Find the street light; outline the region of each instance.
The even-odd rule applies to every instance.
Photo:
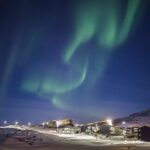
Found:
[[[58,132],[58,128],[62,123],[62,121],[56,121],[57,132]]]
[[[31,126],[31,124],[32,123],[28,122],[28,126]]]
[[[4,121],[4,125],[8,124],[7,123],[7,121]]]
[[[16,120],[15,125],[18,125],[18,121],[17,122]]]
[[[126,133],[127,135],[126,127],[126,123],[127,122],[123,121],[122,124],[124,128],[123,132],[124,138],[125,141],[126,139]]]
[[[43,128],[45,125],[44,121],[42,124]]]
[[[127,123],[124,121],[123,120],[122,125],[125,125]]]
[[[108,125],[112,126],[113,125],[112,120],[113,119],[107,119],[106,121]]]
[[[56,126],[59,127],[62,123],[62,121],[56,121]]]
[[[76,127],[78,127],[80,125],[76,123],[75,126]]]

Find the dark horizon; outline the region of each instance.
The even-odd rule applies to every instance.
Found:
[[[150,108],[150,62],[149,58],[150,54],[150,46],[149,42],[150,36],[150,8],[150,4],[149,0],[90,0],[85,1],[81,0],[50,0],[12,0],[2,0],[0,3],[0,18],[1,22],[0,27],[0,123],[7,119],[9,122],[20,121],[24,123],[29,121],[34,122],[40,122],[46,120],[66,118],[68,117],[78,121],[92,121],[104,118],[119,118]]]

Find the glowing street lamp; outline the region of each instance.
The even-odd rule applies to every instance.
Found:
[[[62,121],[56,121],[56,123],[57,129],[62,123]]]
[[[105,121],[109,124],[108,125],[112,126],[113,125],[112,120],[113,119],[108,119]]]
[[[125,125],[127,123],[124,121],[123,120],[122,125]]]
[[[80,125],[76,123],[75,126],[76,127],[78,127]]]
[[[31,122],[28,122],[28,126],[31,126]]]
[[[126,139],[126,133],[127,135],[126,127],[126,123],[127,122],[123,121],[122,124],[124,128],[123,132],[124,138],[125,141]]]
[[[56,121],[57,132],[58,132],[58,128],[62,123],[62,121]]]
[[[7,123],[7,121],[4,121],[4,125],[8,124]]]
[[[44,121],[42,124],[43,128],[45,125]]]
[[[18,125],[18,121],[17,122],[16,120],[15,125]]]

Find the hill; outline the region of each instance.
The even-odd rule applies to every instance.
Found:
[[[117,119],[114,120],[114,124],[118,126],[127,126],[127,127],[136,126],[150,126],[150,108],[146,110],[140,112],[134,113],[126,117]],[[123,125],[123,122],[125,122],[125,124]]]

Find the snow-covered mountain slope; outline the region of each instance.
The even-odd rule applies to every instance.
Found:
[[[135,126],[150,126],[150,108],[146,110],[141,112],[134,113],[126,117],[122,118],[121,118],[114,120],[114,124],[120,126],[128,126],[126,127],[130,126],[128,127]],[[124,121],[124,125],[123,123]]]

